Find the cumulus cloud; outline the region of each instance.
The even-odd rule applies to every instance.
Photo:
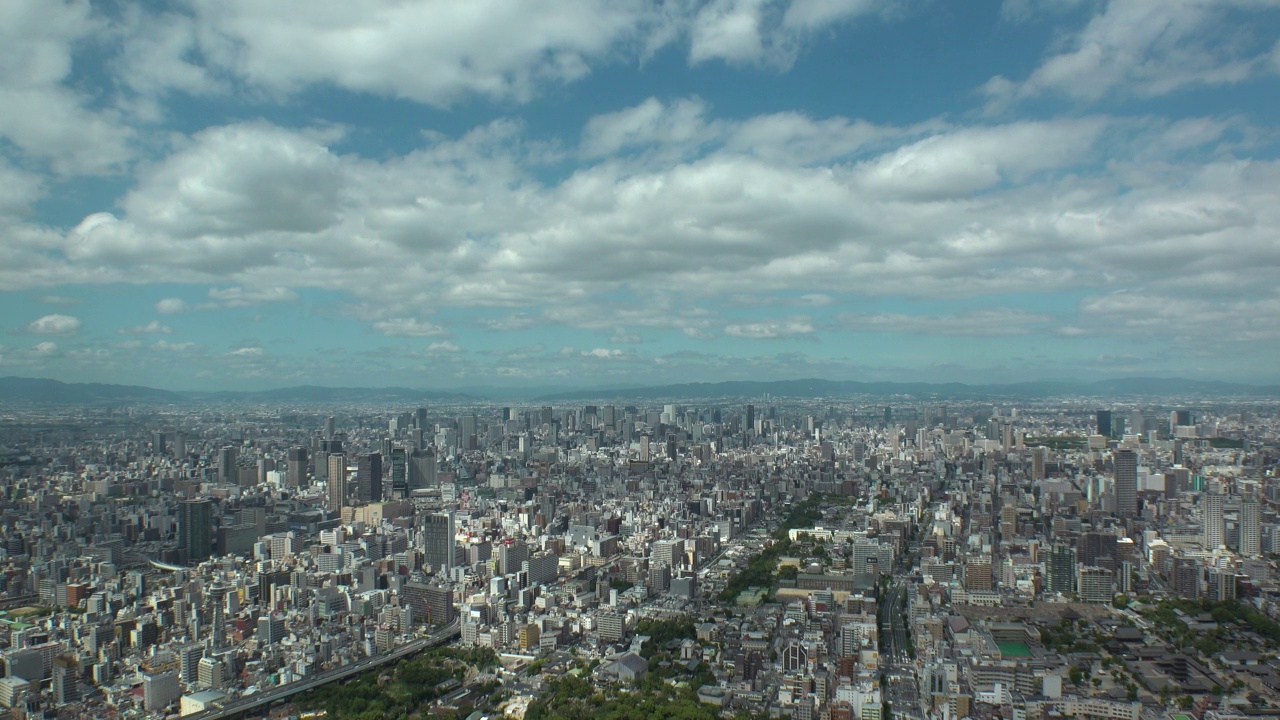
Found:
[[[250,346],[236,349],[227,354],[234,357],[256,357],[261,356],[265,353],[262,347]]]
[[[604,359],[609,359],[618,358],[624,356],[625,352],[621,349],[599,348],[595,348],[581,353],[583,356]]]
[[[1181,0],[1156,4],[1142,0],[1110,0],[1067,44],[1064,49],[1049,56],[1023,81],[1013,81],[1000,75],[992,78],[983,88],[993,110],[1003,109],[1015,101],[1047,94],[1057,94],[1084,101],[1094,101],[1111,94],[1157,97],[1189,87],[1233,84],[1276,69],[1269,66],[1272,47],[1249,34],[1232,32],[1230,24],[1219,22],[1229,13],[1242,13],[1261,22],[1274,21],[1276,5],[1245,0]]]
[[[431,343],[427,346],[426,350],[428,354],[457,353],[461,351],[460,347],[452,342],[448,341],[440,341]]]
[[[184,300],[177,298],[166,298],[157,302],[154,307],[157,312],[164,314],[178,314],[186,311],[188,307]]]
[[[138,325],[126,328],[123,328],[118,331],[119,334],[171,334],[172,328],[162,324],[158,320],[153,320],[145,325]]]
[[[77,317],[59,314],[52,314],[38,318],[27,325],[26,329],[28,333],[50,335],[72,335],[78,332],[83,324]]]
[[[390,336],[417,337],[441,335],[447,333],[444,328],[433,323],[415,318],[391,318],[391,319],[375,322],[372,327],[377,331]]]
[[[868,314],[844,313],[837,316],[837,323],[841,328],[862,331],[940,335],[975,336],[997,336],[1026,334],[1051,321],[1051,316],[1006,308],[996,308],[970,311],[949,315],[915,315],[899,313],[872,313]]]
[[[269,302],[292,302],[297,300],[297,293],[287,288],[274,287],[247,288],[236,286],[223,288],[210,288],[207,294],[210,298],[225,307],[244,307]]]
[[[107,25],[88,2],[46,2],[42,0],[11,0],[0,5],[0,83],[0,136],[28,155],[48,162],[58,174],[103,173],[115,171],[130,159],[133,132],[118,112],[95,102],[95,97],[70,84],[75,47],[96,41]],[[6,181],[0,172],[0,184]],[[0,204],[12,201],[5,197]]]
[[[723,331],[726,335],[749,339],[779,339],[810,335],[816,331],[814,326],[807,318],[794,318],[783,321],[771,321],[726,325]]]

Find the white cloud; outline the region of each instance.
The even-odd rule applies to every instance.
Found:
[[[155,304],[155,310],[162,314],[178,314],[184,312],[188,309],[185,301],[179,298],[166,298],[159,301]]]
[[[591,350],[581,352],[583,356],[605,359],[612,359],[621,357],[625,355],[624,351],[620,349],[600,348],[595,348]]]
[[[172,352],[185,352],[196,348],[197,344],[193,342],[172,343],[162,340],[157,340],[151,347],[156,350]],[[257,348],[246,348],[245,350],[253,350]],[[241,352],[237,351],[232,355]]]
[[[292,302],[297,300],[297,294],[288,288],[278,287],[268,287],[248,288],[236,286],[222,288],[210,288],[208,292],[209,297],[225,307],[244,307],[269,302]]]
[[[650,98],[636,106],[590,118],[583,132],[582,149],[590,157],[606,157],[628,149],[657,146],[659,150],[688,148],[709,141],[717,132],[717,126],[710,124],[705,117],[707,106],[702,100],[695,98],[682,99],[668,105],[655,98]]]
[[[999,336],[1025,334],[1051,321],[1051,316],[1007,308],[996,308],[967,311],[951,315],[915,315],[899,313],[873,313],[869,314],[845,313],[837,317],[838,326],[848,329],[864,331],[960,336]]]
[[[228,355],[238,357],[256,357],[261,356],[265,353],[261,347],[250,346],[239,348],[228,353]]]
[[[459,346],[449,341],[441,341],[431,343],[426,347],[427,354],[453,353],[457,353],[462,350]]]
[[[113,109],[96,107],[96,98],[72,87],[70,83],[75,46],[96,41],[106,25],[87,1],[8,0],[0,5],[0,135],[28,155],[48,161],[56,172],[63,174],[111,172],[120,168],[129,158],[132,132]]]
[[[52,314],[38,318],[27,325],[27,332],[35,334],[58,335],[72,335],[78,332],[83,324],[77,317],[59,314]]]
[[[74,297],[58,295],[43,295],[38,298],[39,301],[46,304],[57,306],[72,306],[77,304],[81,301]]]
[[[782,321],[770,321],[739,324],[732,324],[725,326],[724,333],[731,336],[750,339],[777,339],[806,336],[814,333],[815,329],[812,323],[806,318],[795,318]]]
[[[1016,101],[1045,94],[1060,94],[1077,100],[1094,101],[1111,94],[1159,96],[1191,86],[1236,84],[1261,72],[1275,72],[1266,66],[1272,48],[1260,46],[1249,34],[1233,32],[1231,23],[1220,22],[1226,15],[1239,12],[1265,23],[1264,14],[1276,12],[1276,4],[1251,0],[1173,0],[1155,3],[1144,0],[1110,0],[1068,44],[1066,49],[1050,56],[1025,80],[1017,83],[1001,76],[993,77],[984,88],[993,110],[1001,110]]]
[[[123,328],[118,331],[119,334],[171,334],[172,328],[162,324],[158,320],[153,320],[145,325],[139,325],[127,328]]]
[[[421,337],[442,335],[447,332],[444,328],[436,324],[414,318],[391,318],[391,319],[375,322],[372,327],[377,331],[389,336]]]
[[[589,73],[593,64],[610,61],[620,43],[645,37],[661,20],[660,10],[637,0],[588,0],[567,4],[553,0],[513,3],[491,0],[407,3],[379,0],[353,4],[339,0],[315,0],[304,14],[285,0],[193,0],[192,5],[199,33],[193,40],[209,63],[255,86],[277,93],[293,92],[312,85],[327,85],[443,106],[470,95],[519,100],[529,99],[542,85],[572,82]],[[175,59],[182,55],[173,47],[166,56]],[[203,81],[198,77],[183,80],[190,83]]]
[[[178,238],[206,236],[239,236],[249,232],[311,233],[330,226],[336,218],[343,181],[339,159],[328,151],[323,138],[259,123],[208,128],[196,134],[187,145],[158,164],[145,170],[139,186],[121,202],[131,222],[143,229]]]
[[[36,344],[32,349],[32,354],[37,357],[46,357],[54,355],[58,352],[58,347],[56,343],[49,341],[45,341]]]

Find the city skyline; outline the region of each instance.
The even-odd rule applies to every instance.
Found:
[[[1275,134],[1280,86],[1280,12],[1267,3],[989,2],[959,4],[837,1],[535,4],[340,3],[302,16],[278,2],[162,3],[144,11],[122,5],[18,1],[0,16],[0,298],[0,374],[190,390],[259,389],[304,385],[450,388],[529,385],[591,388],[786,378],[987,383],[1147,376],[1280,383],[1280,293],[1276,288],[1279,175]]]

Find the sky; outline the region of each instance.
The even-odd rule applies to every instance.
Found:
[[[734,379],[831,379],[979,382],[1163,376],[1280,383],[1280,0],[524,0],[308,0],[6,1],[0,4],[0,374],[181,389],[258,389],[303,384],[436,388],[625,386]]]

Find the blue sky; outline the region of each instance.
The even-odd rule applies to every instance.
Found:
[[[357,386],[593,386],[798,377],[985,382],[1151,375],[1280,383],[1280,162],[1280,2],[1269,0],[1168,1],[632,0],[427,2],[324,0],[198,0],[135,3],[9,0],[0,12],[0,373],[182,389],[265,388],[304,383]]]

